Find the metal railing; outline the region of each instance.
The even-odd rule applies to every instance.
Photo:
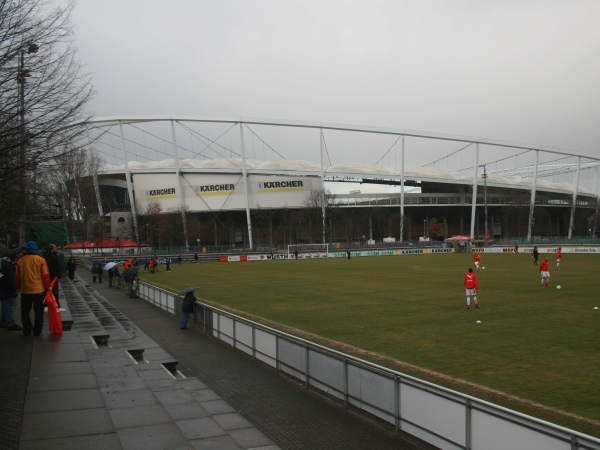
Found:
[[[402,430],[443,449],[507,449],[526,448],[530,450],[572,450],[577,449],[600,450],[600,439],[541,420],[395,371],[260,324],[207,304],[197,303],[193,321],[217,338],[288,375],[301,380],[307,388],[315,389],[337,400],[345,406],[362,410],[398,431]],[[140,297],[173,314],[178,314],[181,304],[181,296],[141,282]]]

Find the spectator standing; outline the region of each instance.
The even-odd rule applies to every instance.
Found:
[[[65,309],[60,307],[59,294],[59,282],[62,275],[59,263],[57,254],[56,245],[50,243],[46,248],[44,252],[43,256],[47,263],[49,271],[50,281],[56,279],[56,281],[52,287],[52,292],[56,301],[59,311],[65,311]]]
[[[198,263],[198,255],[196,252],[194,255],[194,259],[196,264]]]
[[[130,294],[131,286],[131,277],[130,273],[132,273],[126,269],[125,269],[122,274],[123,280],[125,285],[126,295],[129,295]]]
[[[114,267],[111,267],[111,268],[107,270],[108,282],[108,287],[112,287],[113,285],[114,271]]]
[[[97,268],[98,280],[99,283],[103,283],[102,279],[104,270],[103,269],[102,264],[101,262],[97,264]]]
[[[467,304],[467,309],[470,309],[471,298],[472,296],[475,306],[475,308],[479,308],[477,297],[477,292],[479,288],[478,279],[472,268],[469,268],[467,273],[464,278],[464,285],[466,290]]]
[[[534,259],[534,260],[533,264],[536,265],[538,264],[538,260],[539,254],[537,247],[538,246],[534,246],[533,250],[532,255]]]
[[[182,303],[182,318],[180,324],[180,329],[187,329],[186,326],[190,316],[190,314],[194,312],[194,306],[196,302],[196,298],[193,292],[188,292],[185,296]]]
[[[350,261],[351,259],[351,252],[349,248],[348,247],[346,254],[347,252],[347,260]]]
[[[74,274],[76,270],[77,264],[75,259],[72,255],[68,260],[67,265],[67,269],[68,277],[70,280],[74,280]]]
[[[134,275],[131,282],[130,298],[136,298],[138,297],[139,279],[137,275]]]
[[[96,264],[93,264],[92,267],[91,272],[92,270],[93,282],[95,283],[97,282],[98,270],[98,268]]]
[[[549,287],[550,275],[549,270],[549,266],[548,257],[545,257],[543,261],[540,264],[539,269],[540,267],[541,281],[541,286],[542,288],[547,287]]]
[[[166,258],[166,272],[171,272],[170,265],[170,258]]]
[[[121,274],[117,265],[116,267],[115,265],[113,273],[115,286],[118,289],[120,289],[121,285]]]
[[[21,314],[23,329],[23,335],[28,336],[33,332],[33,336],[40,336],[43,328],[44,314],[44,305],[45,291],[51,289],[50,284],[49,270],[45,259],[38,255],[39,251],[36,242],[30,240],[26,246],[26,253],[17,261],[16,270],[16,285],[21,293]],[[34,312],[34,322],[32,325],[30,313],[33,306]]]
[[[18,255],[14,252],[10,252],[0,260],[0,297],[2,304],[2,308],[0,320],[0,328],[5,328],[10,331],[18,331],[23,329],[15,321],[15,315],[18,293],[16,285],[15,270],[15,260]]]
[[[296,248],[294,252],[295,258],[295,260],[298,260],[299,258],[299,252],[297,248]]]
[[[179,264],[182,265],[182,254],[179,254]]]

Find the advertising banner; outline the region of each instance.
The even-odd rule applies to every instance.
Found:
[[[188,211],[192,212],[201,211],[221,211],[244,210],[246,206],[245,186],[242,174],[203,174],[189,173],[182,175],[182,186],[183,192],[179,192],[179,181],[175,173],[161,173],[157,174],[133,174],[136,204],[142,210],[146,209],[151,202],[158,202],[163,212],[179,210],[181,194]],[[252,174],[248,176],[249,204],[250,209],[265,208],[299,208],[306,207],[307,195],[315,188],[320,189],[319,179],[315,177],[301,177]]]

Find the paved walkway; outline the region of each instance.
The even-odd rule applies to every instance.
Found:
[[[68,311],[63,314],[63,319],[73,318],[73,328],[59,336],[48,334],[47,322],[42,337],[26,337],[17,331],[0,330],[0,368],[2,375],[0,399],[4,407],[0,411],[0,442],[3,449],[181,449],[431,449],[434,448],[410,436],[397,436],[305,388],[266,365],[252,359],[196,329],[179,330],[176,318],[143,301],[128,298],[123,291],[108,287],[106,283],[89,285],[92,275],[82,269],[77,284],[64,279],[61,285]]]

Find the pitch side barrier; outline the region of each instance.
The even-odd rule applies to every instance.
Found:
[[[455,249],[451,248],[404,248],[400,249],[371,249],[351,250],[351,257],[393,256],[405,255],[424,254],[455,253]],[[221,255],[220,260],[222,262],[270,261],[271,260],[292,260],[296,258],[293,253],[288,254],[284,253],[274,253],[273,255],[269,254],[224,255]],[[335,258],[347,258],[347,251],[330,251],[328,255],[323,252],[306,252],[298,254],[298,259],[312,259]]]
[[[443,449],[511,449],[526,448],[530,450],[600,450],[600,439],[535,418],[419,379],[369,362],[244,318],[210,305],[197,302],[192,322],[220,340],[289,376],[300,380],[307,387],[337,401],[345,407],[364,411],[375,421],[398,432],[402,430]],[[141,298],[175,315],[180,315],[182,297],[171,292],[140,282],[139,294]]]
[[[561,248],[562,253],[569,254],[600,254],[600,246],[537,246],[538,251],[540,255],[549,254],[555,254],[559,247]],[[525,253],[532,254],[534,246],[527,245],[521,248],[516,249],[513,247],[486,247],[477,248],[475,247],[471,249],[472,252],[481,253]]]

